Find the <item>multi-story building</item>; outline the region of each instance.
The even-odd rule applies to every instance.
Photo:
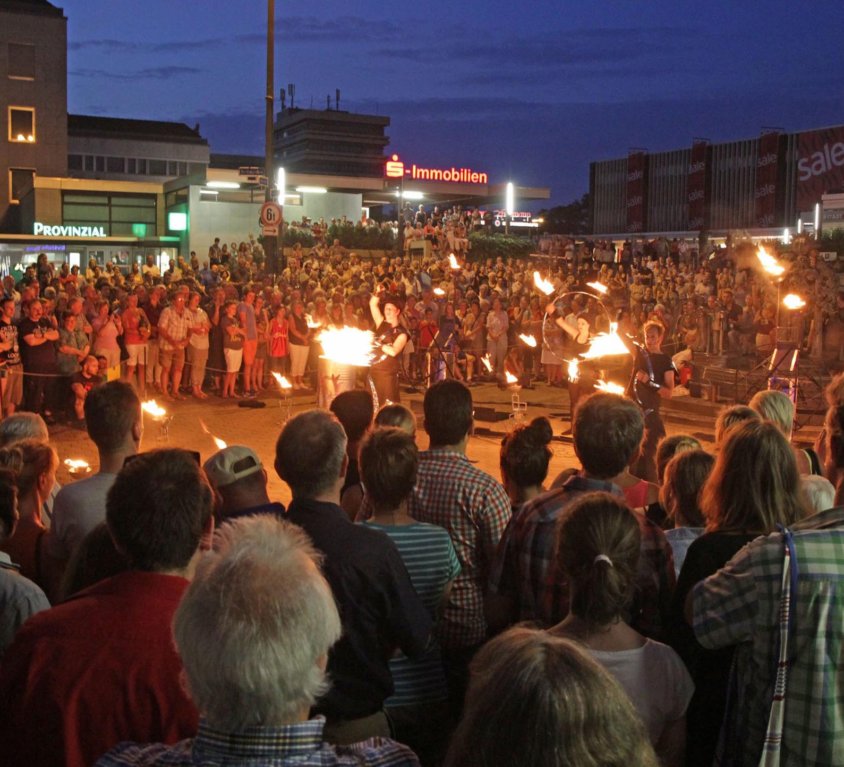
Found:
[[[67,168],[67,20],[63,11],[45,0],[6,0],[0,7],[0,175],[0,231],[17,231],[20,225],[19,201],[32,184],[35,175],[62,176]]]
[[[736,229],[781,230],[795,225],[799,217],[808,218],[825,194],[844,191],[844,125],[793,133],[766,131],[758,137],[716,144],[696,139],[691,147],[661,152],[631,151],[628,157],[590,163],[590,192],[594,233],[721,232]]]

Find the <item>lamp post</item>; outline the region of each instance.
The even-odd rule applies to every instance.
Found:
[[[271,180],[273,179],[273,136],[274,114],[274,31],[275,5],[274,0],[267,0],[266,78],[265,111],[265,167],[264,171],[267,181],[265,201],[269,202],[273,201]],[[275,235],[263,235],[263,242],[265,257],[265,263],[275,276],[280,272],[278,254],[279,236]],[[283,224],[283,219],[279,224],[279,235]],[[279,201],[283,207],[284,200],[283,195]]]
[[[509,235],[511,219],[515,211],[514,194],[514,185],[512,182],[508,182],[506,186],[505,199],[505,207],[506,217],[505,232]]]

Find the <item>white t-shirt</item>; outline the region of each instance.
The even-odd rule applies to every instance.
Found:
[[[694,683],[682,660],[672,648],[662,643],[647,639],[642,647],[630,650],[616,651],[601,651],[589,649],[590,654],[613,675],[624,689],[646,726],[652,744],[657,744],[666,724],[684,716],[694,691]]]
[[[59,559],[68,559],[75,549],[92,529],[105,520],[106,512],[106,496],[114,481],[117,474],[97,473],[92,476],[64,486],[57,495],[54,503],[51,530],[45,541],[50,555]]]

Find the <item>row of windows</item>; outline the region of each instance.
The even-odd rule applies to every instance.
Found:
[[[111,236],[127,235],[132,236],[156,236],[156,199],[154,195],[108,194],[100,195],[68,192],[62,196],[62,219],[65,224],[103,226]]]
[[[156,159],[70,154],[68,158],[68,171],[75,171],[129,175],[169,176],[175,177],[187,175],[189,171],[200,169],[204,166],[181,161]]]

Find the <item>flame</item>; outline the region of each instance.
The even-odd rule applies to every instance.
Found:
[[[535,348],[537,345],[537,341],[533,335],[520,334],[519,339],[529,346]]]
[[[623,395],[625,390],[623,386],[613,382],[600,380],[595,384],[595,388],[599,391]]]
[[[579,380],[579,362],[576,357],[568,362],[567,374],[570,382],[575,383]]]
[[[90,470],[90,466],[86,461],[79,459],[65,459],[64,463],[71,474],[79,474],[88,473]]]
[[[489,354],[482,356],[481,361],[483,365],[484,365],[488,372],[492,372],[493,370],[492,364],[490,359]]]
[[[204,432],[212,438],[216,446],[219,450],[225,449],[228,445],[225,441],[215,436],[210,430],[202,419],[200,417],[199,422],[201,427]]]
[[[323,350],[322,358],[341,364],[364,367],[372,365],[374,336],[372,332],[350,327],[344,327],[339,329],[327,329],[320,333],[317,340],[321,343]]]
[[[595,281],[596,282],[590,282],[586,283],[586,285],[601,294],[607,294],[608,290],[607,286],[606,286],[599,282]]]
[[[542,278],[538,271],[534,271],[533,277],[536,288],[546,295],[551,295],[554,291],[554,287],[551,282]]]
[[[459,270],[461,268],[454,254],[452,252],[449,256],[449,260],[450,268],[455,270]]]
[[[516,376],[505,370],[505,379],[507,384],[514,384],[518,382],[518,378]]]
[[[589,349],[580,356],[586,359],[593,359],[606,356],[628,354],[629,350],[620,337],[617,332],[618,323],[610,323],[610,333],[598,333],[591,340]]]
[[[806,302],[797,294],[788,294],[783,299],[782,303],[787,309],[794,310],[800,309],[806,306]]]
[[[286,391],[292,389],[292,384],[283,376],[278,373],[274,371],[270,373],[282,391]]]
[[[433,289],[433,293],[438,296],[445,296],[445,292],[442,288],[438,287],[437,287]]]
[[[320,323],[315,322],[311,314],[305,314],[306,324],[309,329],[316,329],[321,327]]]
[[[156,399],[152,399],[143,402],[141,406],[142,410],[154,418],[162,418],[167,415],[167,411],[157,403]]]
[[[780,276],[785,272],[785,268],[760,245],[757,252],[757,257],[764,270],[769,274],[776,277]]]

